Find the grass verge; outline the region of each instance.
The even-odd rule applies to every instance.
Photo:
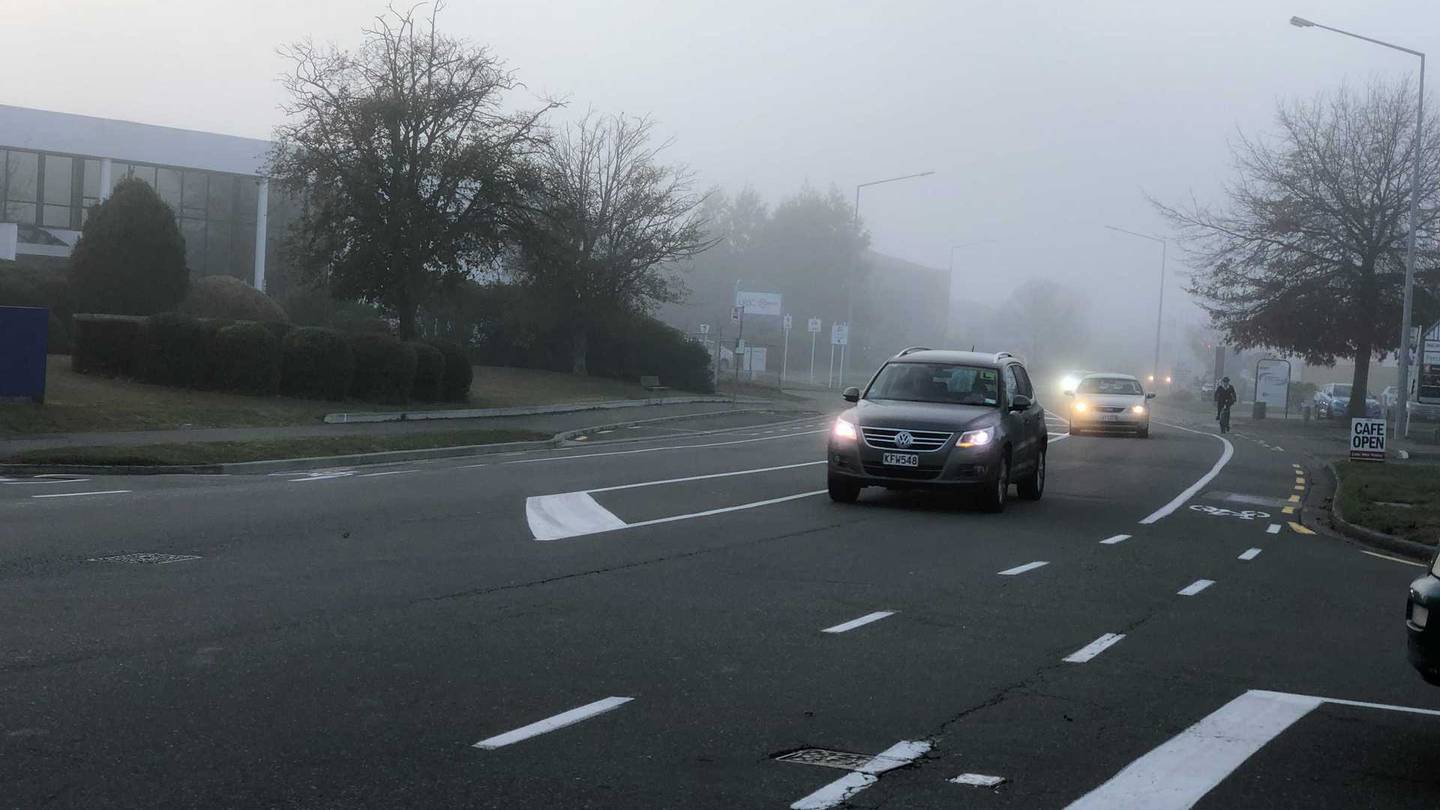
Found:
[[[41,449],[21,452],[4,460],[10,463],[70,465],[127,465],[140,466],[216,464],[266,460],[304,458],[550,439],[548,434],[519,430],[467,430],[438,432],[430,431],[399,435],[355,435],[264,440]]]
[[[1348,522],[1378,531],[1433,546],[1440,540],[1440,465],[1359,462],[1341,461],[1334,465],[1341,482],[1340,508]]]

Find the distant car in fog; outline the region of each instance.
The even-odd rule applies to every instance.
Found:
[[[1351,384],[1335,383],[1327,383],[1318,388],[1312,399],[1312,405],[1317,419],[1330,419],[1344,416],[1348,409],[1352,394]],[[1366,416],[1370,418],[1383,418],[1383,409],[1379,400],[1372,396],[1366,396]]]
[[[1156,394],[1145,392],[1139,380],[1135,376],[1112,373],[1089,374],[1080,380],[1074,389],[1067,389],[1066,395],[1072,398],[1068,415],[1071,435],[1078,435],[1086,431],[1129,432],[1143,438],[1148,437],[1150,425],[1149,401]]]

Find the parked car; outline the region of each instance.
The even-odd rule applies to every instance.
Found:
[[[1436,618],[1436,622],[1430,622],[1430,613],[1440,613],[1440,554],[1436,555],[1427,574],[1410,583],[1406,617],[1406,625],[1408,633],[1408,656],[1411,663],[1427,682],[1440,687],[1440,614]]]
[[[1407,404],[1407,413],[1411,423],[1440,423],[1440,404],[1432,403],[1422,403],[1412,399]]]
[[[1070,435],[1079,435],[1085,431],[1128,432],[1143,438],[1148,438],[1150,425],[1149,400],[1156,396],[1153,392],[1145,392],[1138,379],[1130,375],[1110,373],[1089,374],[1080,380],[1074,389],[1065,392],[1072,400],[1068,417],[1070,424]]]
[[[1016,483],[1020,497],[1037,501],[1044,491],[1048,435],[1044,410],[1034,398],[1033,386],[1024,365],[1009,353],[990,354],[915,348],[903,351],[885,363],[863,391],[853,387],[845,390],[843,399],[856,405],[839,416],[832,428],[827,451],[827,485],[831,500],[853,504],[864,487],[881,486],[893,489],[937,489],[978,491],[982,508],[997,513],[1005,508],[1011,483]]]
[[[1343,383],[1327,383],[1317,389],[1312,400],[1312,405],[1317,419],[1330,419],[1344,416],[1348,410],[1350,400],[1352,396],[1352,385]],[[1366,416],[1372,418],[1380,418],[1384,415],[1381,403],[1374,396],[1366,396]]]

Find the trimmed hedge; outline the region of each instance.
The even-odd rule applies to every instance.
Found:
[[[131,377],[135,376],[135,363],[137,350],[147,318],[136,316],[93,314],[78,314],[73,317],[72,332],[72,369],[78,373]]]
[[[134,367],[136,378],[148,383],[183,387],[200,388],[209,383],[210,359],[216,333],[225,325],[175,313],[166,313],[150,317],[141,331],[135,347],[136,354]]]
[[[222,327],[215,335],[212,353],[212,381],[216,387],[226,390],[259,395],[272,395],[278,392],[281,372],[280,350],[279,343],[272,333],[262,324],[254,322],[241,322]]]
[[[470,360],[463,347],[453,341],[432,338],[424,341],[440,352],[444,361],[444,375],[441,385],[440,399],[449,402],[468,402],[471,385],[473,381],[473,369]]]
[[[70,352],[70,336],[68,326],[71,313],[70,296],[67,278],[67,261],[61,260],[50,263],[24,263],[0,261],[0,306],[43,307],[50,309],[47,350],[51,354],[65,354]],[[23,257],[28,260],[45,259],[50,257]]]
[[[417,356],[413,347],[387,335],[373,334],[356,334],[348,337],[355,361],[355,373],[350,395],[358,399],[387,404],[404,404],[409,397],[416,376]]]
[[[709,352],[679,331],[651,317],[635,316],[608,324],[591,337],[588,368],[592,374],[630,380],[649,375],[658,376],[663,386],[704,393],[714,391]]]
[[[438,348],[421,341],[413,341],[406,343],[415,350],[417,360],[416,371],[410,397],[422,402],[438,402],[441,398],[446,369],[445,357]]]
[[[240,321],[275,322],[284,323],[289,321],[288,315],[282,307],[265,293],[235,277],[223,275],[214,275],[196,279],[191,283],[185,298],[178,307],[178,312],[200,318],[215,318]]]
[[[351,387],[355,374],[356,360],[347,337],[333,330],[315,327],[295,328],[285,337],[282,346],[282,363],[281,392],[290,396],[339,401],[345,398]]]

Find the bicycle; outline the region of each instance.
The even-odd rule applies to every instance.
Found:
[[[1231,405],[1228,404],[1221,407],[1220,411],[1217,417],[1220,425],[1220,432],[1225,433],[1230,432],[1230,423]]]

